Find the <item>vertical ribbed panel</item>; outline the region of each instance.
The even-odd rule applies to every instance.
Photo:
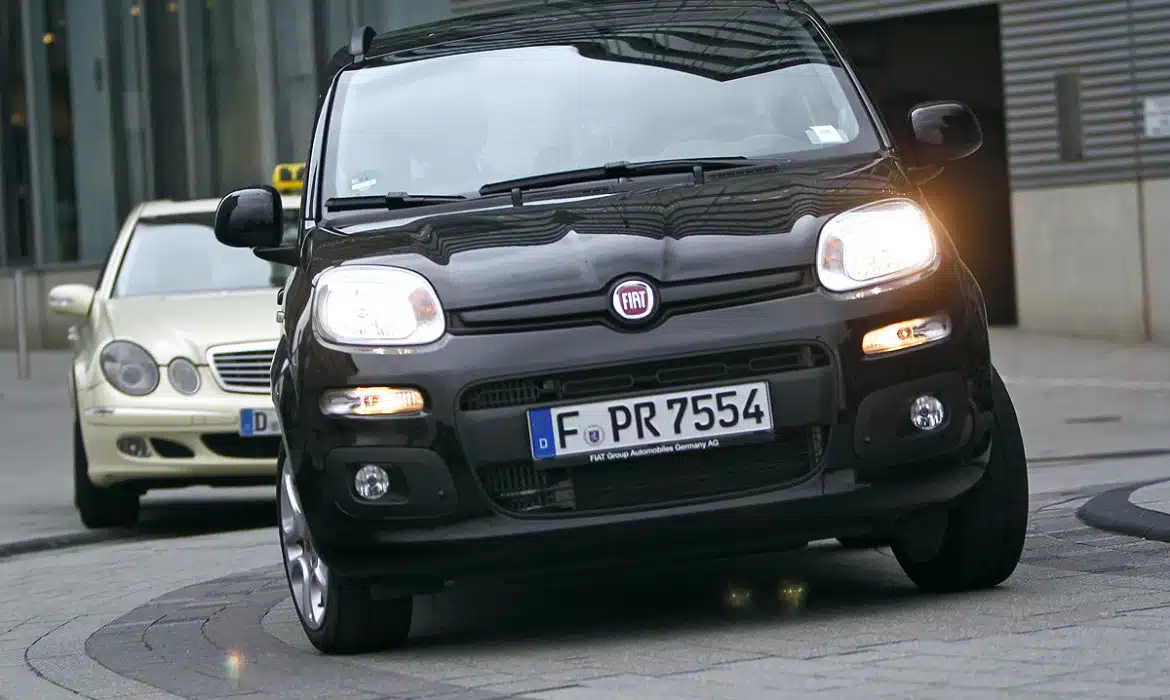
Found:
[[[1127,0],[1015,0],[1001,4],[1001,28],[1009,157],[1013,183],[1016,188],[1075,184],[1133,178],[1135,173],[1137,116],[1132,85],[1129,14]],[[1084,160],[1076,162],[1061,162],[1058,143],[1055,75],[1066,70],[1080,75]]]

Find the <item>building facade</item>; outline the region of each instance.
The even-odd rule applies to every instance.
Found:
[[[6,0],[0,7],[0,347],[13,346],[13,269],[25,269],[31,347],[61,346],[65,329],[42,311],[46,291],[55,282],[92,280],[124,215],[141,199],[217,196],[234,187],[268,180],[274,163],[303,159],[323,65],[361,23],[385,30],[479,11],[536,4],[543,0]],[[1007,0],[984,4],[966,0],[811,0],[843,36],[866,37],[869,23],[918,17],[979,6],[994,10],[995,90],[1003,133],[1006,245],[985,252],[983,267],[1011,279],[1012,320],[1026,329],[1170,343],[1170,279],[1157,273],[1170,266],[1170,44],[1170,0]],[[878,74],[915,73],[894,68],[899,58],[885,56],[873,68]],[[993,61],[958,57],[954,66]],[[934,50],[957,52],[953,41]],[[968,244],[974,256],[981,254],[976,240]]]

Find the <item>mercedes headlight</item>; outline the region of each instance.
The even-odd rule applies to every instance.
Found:
[[[145,396],[154,391],[159,384],[160,374],[158,365],[150,353],[137,344],[127,341],[114,341],[107,344],[102,350],[100,356],[102,372],[109,383],[120,392],[133,396]]]
[[[933,229],[925,212],[911,200],[893,199],[866,205],[843,212],[829,220],[822,228],[817,249],[817,272],[822,285],[832,292],[848,292],[877,285],[913,275],[933,267],[939,258]]]
[[[179,357],[171,361],[167,369],[167,374],[169,382],[176,391],[185,395],[192,395],[198,392],[201,386],[201,377],[195,364],[188,359]]]
[[[445,318],[440,302],[432,286],[422,275],[406,269],[382,266],[342,266],[325,271],[318,279],[314,299],[313,315],[315,332],[324,340],[343,345],[390,346],[417,346],[431,343],[441,338],[445,331]]]

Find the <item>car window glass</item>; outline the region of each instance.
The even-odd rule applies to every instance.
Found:
[[[719,56],[705,72],[682,65],[681,59],[600,60],[577,46],[540,46],[461,54],[351,72],[343,77],[335,128],[327,150],[328,196],[353,196],[398,191],[428,194],[472,193],[484,183],[541,173],[595,166],[618,160],[636,161],[696,157],[780,155],[876,146],[871,133],[862,129],[857,115],[863,112],[846,75],[811,25],[780,13],[782,25],[775,51]],[[491,84],[490,91],[469,88]]]
[[[214,214],[208,213],[149,218],[142,218],[135,227],[119,268],[113,291],[114,297],[173,295],[274,288],[282,287],[291,268],[259,259],[248,249],[230,248],[219,243],[214,234],[213,226]],[[285,221],[285,241],[296,241],[297,225],[295,217]]]

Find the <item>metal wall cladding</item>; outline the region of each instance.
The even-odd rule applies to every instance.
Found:
[[[1009,0],[1001,4],[1001,29],[1004,57],[1006,117],[1013,184],[1016,188],[1070,185],[1134,179],[1139,173],[1146,177],[1170,177],[1170,138],[1150,139],[1145,136],[1143,105],[1145,96],[1170,95],[1170,7],[1170,0]],[[1059,157],[1055,87],[1057,73],[1074,72],[1080,76],[1084,155],[1081,161],[1062,162]]]
[[[1170,138],[1149,138],[1145,135],[1144,98],[1170,95],[1170,0],[1004,0],[1000,2],[1006,120],[1010,169],[1013,189],[1033,188],[1134,180],[1139,174],[1147,178],[1170,177]],[[990,4],[970,0],[810,0],[831,25]],[[1061,161],[1057,123],[1056,76],[1063,72],[1076,72],[1080,79],[1083,158],[1075,161]],[[453,15],[543,4],[542,0],[452,0]]]

